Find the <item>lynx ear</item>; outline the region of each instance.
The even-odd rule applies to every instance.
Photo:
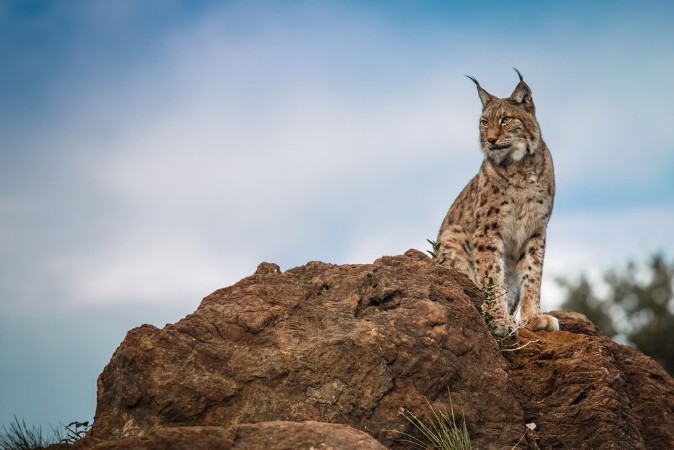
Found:
[[[523,106],[527,110],[533,112],[535,108],[533,102],[531,91],[528,85],[524,82],[521,74],[518,70],[514,68],[514,69],[518,75],[520,81],[511,95],[509,100],[514,103]]]
[[[494,97],[481,87],[479,83],[474,77],[466,75],[466,77],[473,81],[476,85],[483,109]]]

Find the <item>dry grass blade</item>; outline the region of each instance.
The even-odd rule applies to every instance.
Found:
[[[407,439],[403,440],[425,450],[467,450],[472,449],[472,444],[465,421],[463,418],[460,425],[456,422],[450,396],[450,405],[451,415],[444,411],[439,411],[433,408],[427,399],[431,413],[426,420],[421,419],[409,411],[404,409],[403,415],[416,429],[421,436],[421,439],[403,432]]]
[[[53,444],[58,443],[60,439],[60,435],[56,429],[52,429],[51,436],[45,436],[39,427],[34,427],[29,428],[26,424],[24,420],[19,421],[15,416],[13,421],[8,427],[2,426],[2,433],[0,433],[0,450],[30,450],[43,448]]]

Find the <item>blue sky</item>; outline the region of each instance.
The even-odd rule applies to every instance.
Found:
[[[542,307],[552,310],[561,300],[553,278],[623,264],[658,250],[674,255],[674,149],[670,135],[674,97],[674,7],[665,2],[395,2],[21,1],[0,0],[0,425],[17,416],[39,425],[90,419],[94,413],[96,378],[129,328],[148,322],[161,327],[194,311],[202,297],[253,272],[260,261],[278,262],[284,270],[316,259],[336,263],[368,263],[382,255],[427,248],[451,202],[480,165],[476,126],[481,107],[473,85],[463,74],[474,75],[493,95],[508,96],[518,81],[512,67],[517,67],[531,86],[545,140],[553,153],[557,176],[557,199],[549,230]]]

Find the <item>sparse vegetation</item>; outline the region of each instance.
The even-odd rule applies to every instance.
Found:
[[[15,416],[14,421],[7,427],[3,425],[0,435],[0,450],[26,450],[41,449],[60,442],[63,436],[59,429],[53,428],[49,434],[45,434],[41,427],[27,426],[24,420],[19,421]]]
[[[472,449],[472,443],[464,417],[459,424],[456,420],[450,395],[450,413],[435,410],[429,402],[429,407],[431,412],[426,419],[420,418],[407,410],[404,410],[402,414],[415,428],[419,437],[405,433],[405,441],[411,443],[419,448],[427,450],[467,450]]]
[[[426,239],[429,244],[430,244],[432,249],[431,250],[427,250],[427,253],[432,257],[433,261],[439,264],[443,264],[445,262],[444,257],[441,256],[439,252],[440,251],[441,243],[439,242],[428,239]]]
[[[82,422],[76,421],[72,422],[65,426],[63,432],[60,428],[52,427],[49,433],[44,433],[41,427],[31,426],[26,425],[24,419],[20,420],[14,417],[14,421],[7,426],[3,425],[0,435],[0,450],[33,450],[46,449],[67,448],[85,436],[91,427],[91,424],[87,421]]]
[[[66,436],[59,442],[65,444],[73,444],[77,441],[83,438],[86,434],[91,428],[90,422],[86,421],[83,422],[75,421],[67,424],[65,428]]]

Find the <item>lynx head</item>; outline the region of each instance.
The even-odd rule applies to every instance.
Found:
[[[492,95],[482,88],[475,78],[469,77],[476,85],[482,105],[482,114],[479,124],[481,148],[485,156],[497,164],[501,164],[510,161],[516,162],[522,160],[526,155],[535,153],[541,141],[540,128],[535,116],[535,108],[529,86],[524,82],[520,73],[515,68],[520,80],[509,98],[499,98]]]

